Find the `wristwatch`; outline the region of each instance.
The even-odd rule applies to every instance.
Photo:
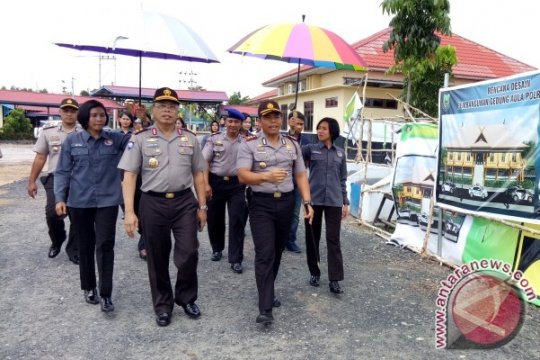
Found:
[[[206,204],[201,206],[200,205],[199,210],[206,211],[208,210],[208,206]]]
[[[307,201],[304,201],[303,204],[306,205],[310,205],[311,206],[312,205],[311,200]]]

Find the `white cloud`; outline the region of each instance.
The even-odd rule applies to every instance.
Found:
[[[99,61],[96,53],[82,52],[59,48],[51,43],[67,33],[83,37],[114,29],[116,23],[131,19],[141,6],[146,10],[162,12],[180,19],[193,29],[204,39],[220,60],[222,64],[202,64],[168,60],[143,59],[142,87],[168,86],[186,88],[187,84],[178,81],[190,79],[177,73],[192,71],[199,74],[193,78],[206,89],[226,91],[230,96],[235,90],[252,97],[270,89],[262,87],[261,83],[295,66],[277,61],[253,59],[227,53],[226,49],[253,30],[270,23],[299,22],[303,13],[307,15],[306,22],[332,30],[350,43],[364,38],[388,26],[390,17],[382,15],[379,0],[328,2],[278,0],[267,3],[248,1],[179,1],[161,0],[136,2],[127,0],[106,1],[102,0],[87,1],[73,0],[46,1],[32,0],[28,1],[7,1],[2,4],[2,20],[0,24],[3,51],[0,60],[0,85],[36,88],[46,88],[52,92],[60,92],[63,81],[70,90],[73,83],[76,94],[83,89],[96,89],[99,81]],[[451,8],[452,29],[455,33],[533,66],[540,67],[540,54],[531,49],[536,39],[536,18],[540,5],[536,0],[520,0],[511,4],[482,0],[452,0]],[[117,85],[138,86],[138,59],[117,55],[116,66],[116,81]],[[114,60],[101,60],[101,76],[103,84],[112,83],[115,77]],[[112,39],[121,34],[112,34]]]

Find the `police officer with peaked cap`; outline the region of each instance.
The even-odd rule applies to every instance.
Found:
[[[198,283],[197,272],[199,243],[197,237],[197,227],[201,231],[206,222],[206,207],[204,176],[206,165],[195,134],[176,125],[179,101],[175,90],[165,87],[155,91],[152,113],[154,125],[133,135],[126,149],[118,167],[125,170],[123,186],[125,209],[125,228],[128,236],[133,237],[140,221],[146,243],[148,268],[153,304],[156,315],[156,321],[159,326],[166,326],[170,324],[174,303],[182,307],[187,315],[192,318],[198,318],[201,314],[197,305]],[[169,260],[171,249],[171,230],[174,238],[174,263],[178,270],[174,293],[169,275]],[[139,220],[134,212],[134,198],[137,175],[140,171],[142,179]],[[192,184],[196,190],[197,198],[193,195]]]
[[[313,210],[310,203],[310,191],[306,171],[298,143],[293,138],[279,134],[282,121],[282,114],[277,103],[273,101],[264,101],[259,105],[258,112],[261,123],[261,132],[249,138],[239,146],[237,161],[238,175],[240,181],[250,186],[252,191],[248,204],[251,230],[255,248],[255,270],[256,280],[259,296],[259,314],[256,319],[257,323],[269,324],[273,322],[272,308],[280,306],[280,302],[274,294],[274,283],[279,269],[281,257],[290,229],[294,206],[293,183],[294,176],[306,210],[305,218],[310,220],[313,215]]]
[[[28,196],[35,198],[37,191],[36,181],[48,158],[48,169],[44,176],[40,176],[40,181],[43,185],[46,193],[46,205],[45,210],[46,220],[49,231],[48,233],[52,243],[49,249],[48,258],[54,258],[59,254],[62,244],[66,239],[66,234],[64,221],[64,217],[57,215],[55,209],[54,184],[54,172],[57,166],[61,148],[68,134],[81,130],[77,125],[77,116],[79,105],[75,99],[69,98],[64,98],[60,104],[60,113],[62,124],[58,126],[53,126],[45,127],[40,134],[33,150],[36,154],[32,165],[27,188]],[[66,247],[66,252],[70,260],[75,264],[79,264],[79,251],[72,224],[70,224],[68,240]]]
[[[238,134],[245,116],[236,109],[225,109],[227,114],[225,122],[226,132],[213,134],[207,141],[203,150],[203,155],[209,165],[209,171],[205,172],[206,188],[206,193],[208,200],[208,233],[213,252],[211,261],[220,261],[225,243],[225,207],[228,206],[229,238],[228,258],[232,270],[236,273],[242,273],[243,251],[247,210],[245,199],[245,185],[238,182],[236,163],[238,149],[244,138]]]

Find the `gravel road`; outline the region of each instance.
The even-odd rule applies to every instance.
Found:
[[[256,324],[257,296],[253,267],[253,244],[248,230],[245,248],[245,272],[240,275],[232,273],[226,261],[210,262],[211,250],[206,232],[200,233],[199,290],[198,304],[203,314],[199,320],[190,320],[179,307],[175,308],[171,325],[162,329],[155,324],[147,276],[146,263],[138,258],[135,241],[126,237],[119,217],[117,232],[113,299],[116,309],[112,315],[104,315],[97,306],[85,304],[79,286],[78,268],[69,261],[64,251],[55,259],[46,258],[49,244],[44,216],[44,193],[41,187],[37,200],[28,199],[25,189],[27,178],[19,179],[0,186],[0,285],[0,359],[7,359],[373,359],[477,359],[485,356],[491,359],[526,359],[539,358],[538,347],[540,310],[529,305],[522,331],[504,347],[493,350],[436,350],[434,331],[438,283],[450,273],[450,269],[414,253],[384,244],[382,240],[349,220],[342,230],[342,243],[345,266],[344,294],[336,296],[327,291],[326,260],[322,260],[323,275],[319,289],[310,286],[305,254],[285,253],[275,289],[283,305],[274,311],[275,323],[267,329]],[[0,165],[0,172],[8,171],[13,165]],[[321,245],[321,258],[326,259],[326,247]],[[298,234],[300,239],[305,238],[302,225]]]

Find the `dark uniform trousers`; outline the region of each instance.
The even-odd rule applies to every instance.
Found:
[[[91,290],[96,287],[95,268],[95,261],[97,264],[99,279],[99,292],[101,297],[109,297],[112,295],[113,279],[114,257],[114,251],[116,228],[116,221],[119,209],[118,205],[114,206],[99,208],[70,208],[75,228],[76,236],[79,242],[80,260],[79,266],[80,268],[81,290]]]
[[[282,193],[281,197],[276,198],[271,194],[253,192],[249,204],[249,212],[250,224],[255,250],[255,274],[259,297],[259,309],[261,312],[271,310],[274,296],[274,282],[278,274],[281,258],[288,236],[290,230],[295,199],[292,192],[286,193]]]
[[[320,259],[319,252],[319,247],[321,234],[323,212],[325,217],[327,250],[328,270],[329,281],[340,281],[344,279],[343,260],[340,244],[340,229],[341,223],[342,207],[324,206],[319,206],[313,205],[314,217],[311,225],[305,219],[307,264],[311,275],[320,276],[321,274],[319,266]]]
[[[175,298],[177,303],[184,305],[196,301],[198,292],[198,283],[197,272],[199,243],[197,237],[198,226],[197,215],[198,203],[191,189],[186,189],[172,199],[150,195],[142,192],[140,203],[139,214],[147,251],[147,264],[154,309],[157,315],[166,312],[172,312]],[[174,244],[173,261],[177,269],[177,277],[175,287],[174,298],[169,273],[169,259],[171,251],[171,230],[174,238]]]
[[[225,246],[225,209],[227,205],[229,232],[229,238],[228,261],[232,263],[242,262],[245,232],[245,223],[247,211],[247,207],[245,201],[245,185],[239,184],[237,176],[231,177],[227,180],[222,177],[209,173],[209,179],[210,185],[213,191],[212,198],[208,203],[208,233],[213,252],[222,252]]]
[[[53,246],[60,248],[66,239],[65,223],[63,217],[57,215],[55,210],[54,181],[54,174],[50,174],[45,176],[40,177],[40,181],[43,185],[46,193],[46,204],[45,209],[46,221],[48,226],[49,232],[48,232]],[[75,237],[75,233],[71,219],[70,213],[68,212],[70,219],[70,227],[68,237],[68,242],[65,249],[69,257],[78,256],[79,252],[78,245]]]

